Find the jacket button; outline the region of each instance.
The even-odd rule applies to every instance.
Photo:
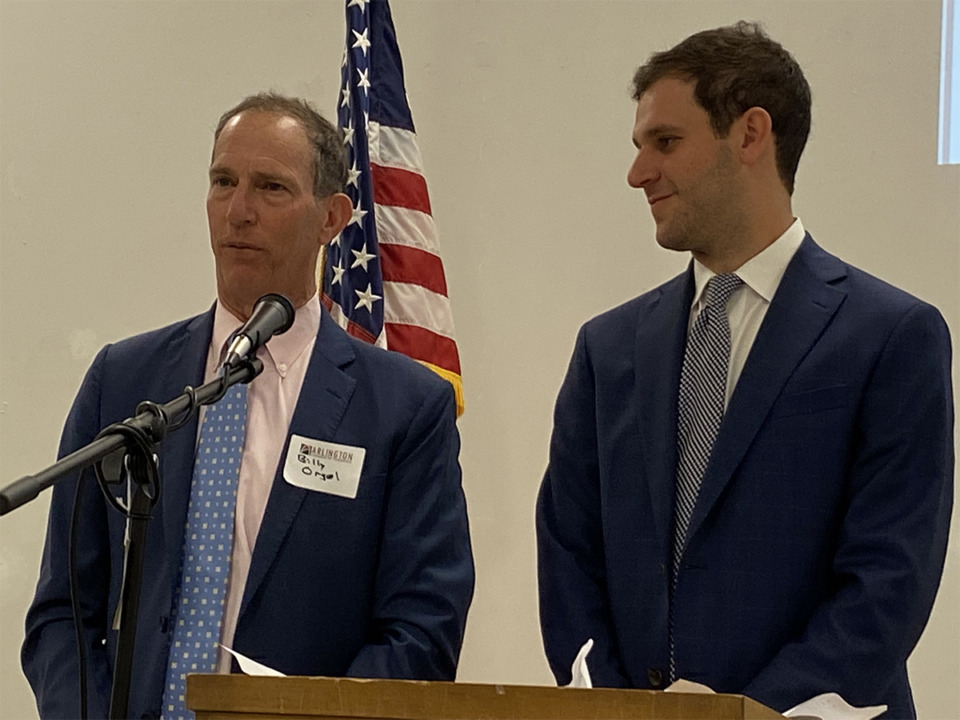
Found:
[[[651,686],[655,688],[661,687],[663,683],[663,675],[661,671],[655,668],[649,668],[647,671],[647,678]]]

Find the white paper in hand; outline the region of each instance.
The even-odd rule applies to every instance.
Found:
[[[887,710],[887,705],[883,705],[863,707],[854,707],[848,704],[839,694],[831,692],[819,695],[796,706],[785,712],[783,716],[797,719],[804,718],[812,718],[816,720],[871,720]]]
[[[220,644],[222,648],[233,656],[237,660],[242,672],[248,675],[255,676],[285,676],[284,674],[276,670],[251,659],[235,651],[230,648]]]
[[[594,640],[591,638],[586,641],[578,653],[572,665],[572,678],[571,683],[566,687],[581,688],[593,688],[592,683],[586,659],[594,644]]]

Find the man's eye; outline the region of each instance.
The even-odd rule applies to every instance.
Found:
[[[658,146],[662,149],[668,149],[679,138],[672,136],[665,136],[657,139]]]
[[[267,182],[263,184],[263,188],[271,192],[280,192],[286,190],[285,186],[280,183],[276,182]]]
[[[216,177],[211,180],[211,185],[217,187],[227,187],[231,185],[230,179],[226,177]]]

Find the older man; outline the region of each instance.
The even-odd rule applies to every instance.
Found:
[[[342,192],[347,175],[340,133],[305,102],[272,94],[250,96],[223,115],[215,132],[207,208],[217,285],[216,307],[194,318],[105,347],[94,360],[66,422],[61,455],[88,443],[103,426],[129,416],[140,399],[167,400],[217,374],[225,344],[265,292],[284,293],[297,309],[294,326],[257,352],[265,368],[244,393],[229,395],[162,444],[163,496],[151,519],[129,710],[131,717],[185,717],[184,678],[187,672],[230,672],[231,660],[217,642],[289,674],[453,680],[475,579],[460,475],[453,391],[447,382],[409,359],[356,341],[341,330],[317,301],[316,267],[319,250],[342,230],[351,216],[350,201]],[[54,489],[39,584],[27,618],[22,660],[43,717],[77,717],[80,681],[88,684],[90,717],[106,717],[117,636],[112,627],[120,589],[124,519],[109,508],[93,482],[80,487],[79,586],[88,670],[80,680],[67,577],[69,522],[77,482],[72,480]],[[235,459],[205,432],[226,417],[234,423]],[[209,482],[212,458],[233,469]],[[334,457],[337,472],[309,473]]]

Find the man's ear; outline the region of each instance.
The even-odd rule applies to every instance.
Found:
[[[751,107],[741,116],[737,122],[739,132],[741,161],[745,164],[752,165],[767,154],[775,157],[775,144],[772,129],[772,120],[768,112],[760,107]]]
[[[352,201],[345,193],[336,193],[319,200],[318,204],[322,214],[322,222],[320,230],[321,245],[327,244],[343,230],[352,217],[353,209]]]

